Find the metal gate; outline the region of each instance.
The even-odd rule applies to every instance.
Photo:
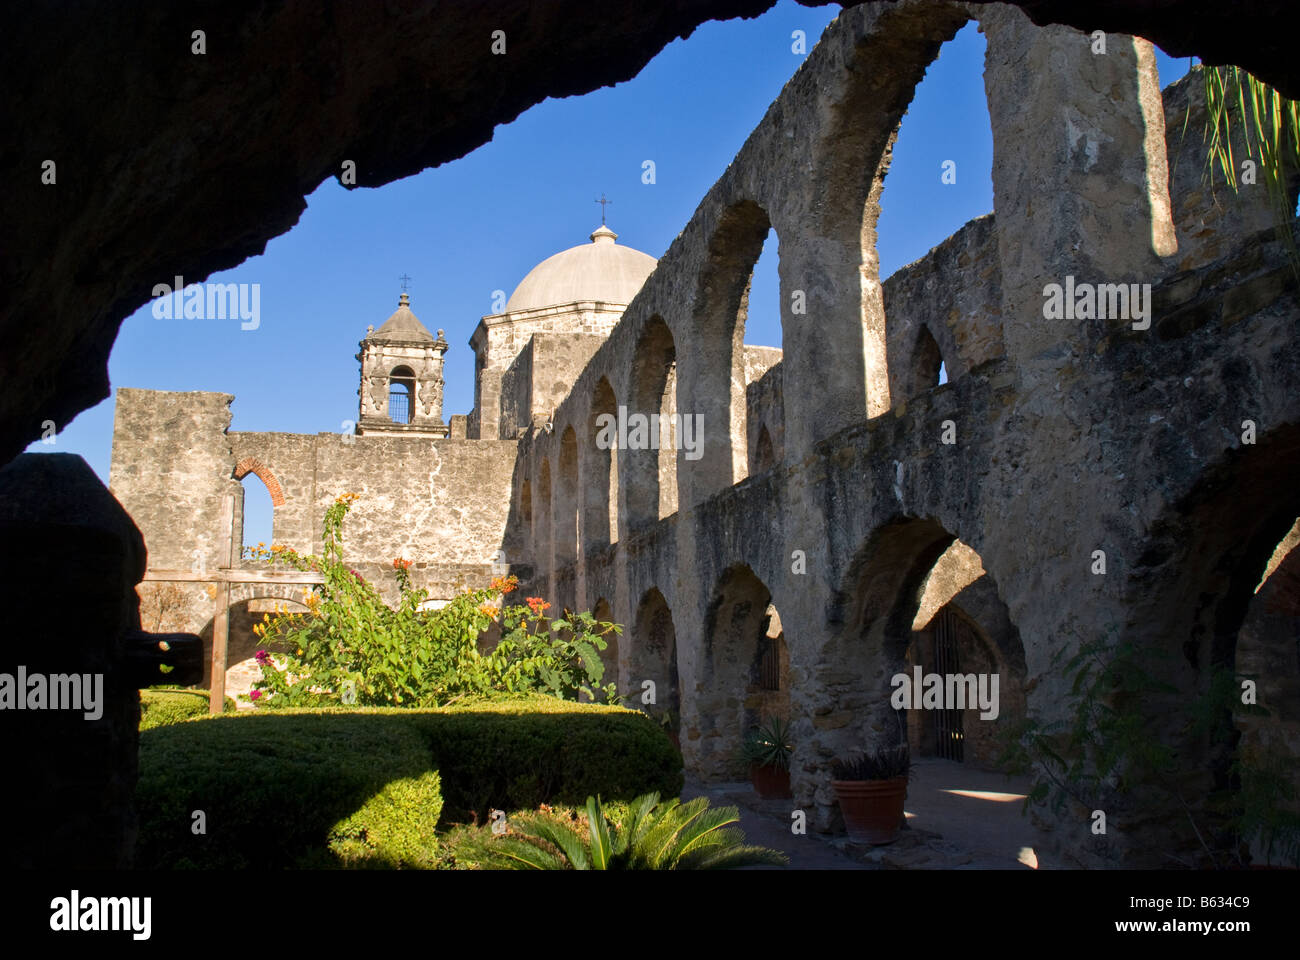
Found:
[[[935,661],[935,671],[942,679],[946,690],[948,676],[961,673],[958,655],[958,635],[965,627],[958,616],[945,607],[936,617],[933,635],[933,645]],[[945,699],[945,706],[937,712],[935,727],[937,740],[936,745],[937,756],[959,762],[963,760],[963,710],[947,708]]]
[[[389,400],[389,416],[394,423],[407,424],[411,422],[411,409],[409,388],[403,383],[394,382],[390,387]]]

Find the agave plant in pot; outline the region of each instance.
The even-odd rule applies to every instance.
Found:
[[[904,807],[911,764],[908,747],[906,743],[898,746],[885,748],[833,763],[832,784],[851,840],[877,845],[889,844],[896,839],[904,816]]]
[[[789,726],[779,718],[773,717],[751,730],[741,743],[741,760],[749,766],[752,783],[761,797],[787,798],[792,797],[789,766],[792,748],[789,738]]]

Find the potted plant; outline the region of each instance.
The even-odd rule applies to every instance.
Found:
[[[851,840],[876,845],[888,844],[896,840],[904,815],[904,806],[911,763],[907,743],[898,746],[886,748],[834,763],[832,784]]]
[[[742,743],[741,760],[749,766],[751,780],[760,797],[788,798],[792,796],[789,765],[792,748],[789,738],[789,727],[778,718],[773,717],[751,730]]]

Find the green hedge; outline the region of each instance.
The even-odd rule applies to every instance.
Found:
[[[140,820],[135,866],[145,869],[187,867],[226,869],[355,866],[424,867],[435,865],[437,846],[434,830],[442,807],[438,775],[424,740],[413,728],[385,717],[344,714],[313,716],[268,713],[227,715],[203,721],[156,728],[142,733],[137,804]],[[206,833],[194,834],[194,811],[204,812]]]
[[[642,713],[621,708],[540,697],[521,701],[499,701],[434,711],[410,712],[410,720],[425,736],[442,772],[448,821],[464,821],[476,813],[480,823],[486,821],[488,809],[531,810],[542,802],[583,805],[590,794],[604,799],[629,801],[641,794],[656,790],[665,796],[679,796],[683,783],[681,756],[660,727]]]
[[[544,802],[581,804],[594,793],[606,800],[628,800],[651,790],[676,797],[683,786],[680,755],[655,722],[633,710],[538,697],[423,710],[372,708],[258,711],[154,729],[142,734],[138,802],[141,823],[137,867],[271,868],[348,866],[431,867],[439,865],[434,829],[442,815],[444,825],[473,817],[485,823],[490,808],[531,809]],[[202,809],[207,817],[207,835],[191,834],[191,812]]]
[[[140,731],[160,726],[179,723],[194,717],[209,715],[209,692],[201,690],[188,690],[180,688],[164,689],[153,688],[141,690],[141,712]],[[231,712],[237,709],[235,702],[231,697],[225,697],[224,712]]]

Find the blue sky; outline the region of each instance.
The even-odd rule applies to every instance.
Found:
[[[428,329],[444,328],[448,342],[444,415],[470,412],[474,361],[467,342],[480,317],[491,312],[495,290],[509,294],[534,264],[580,242],[600,223],[599,195],[609,196],[608,220],[621,242],[658,257],[666,250],[805,56],[792,53],[792,31],[805,30],[809,50],[839,7],[805,8],[785,0],[759,19],[708,23],[665,49],[632,81],[579,97],[545,101],[496,131],[493,140],[461,159],[377,189],[345,189],[331,178],[308,197],[308,207],[293,230],[270,241],[264,254],[208,279],[213,282],[261,284],[261,323],[257,330],[241,330],[239,320],[157,320],[147,304],[124,322],[109,362],[111,385],[178,391],[205,390],[234,393],[232,431],[336,432],[357,415],[358,344],[369,324],[380,325],[397,306],[400,274],[410,274],[411,307]],[[905,117],[883,194],[878,243],[882,278],[921,256],[971,218],[992,210],[991,137],[982,79],[984,39],[973,22],[941,49]],[[114,407],[111,397],[61,429],[53,444],[33,443],[31,451],[80,453],[107,483]],[[755,271],[746,343],[780,346],[775,234],[771,234]],[[270,501],[259,480],[248,478],[245,542],[270,541]],[[1158,52],[1162,86],[1186,72],[1187,60],[1173,61]],[[956,162],[957,184],[940,183],[943,161]],[[656,183],[642,184],[643,161],[655,161]]]

